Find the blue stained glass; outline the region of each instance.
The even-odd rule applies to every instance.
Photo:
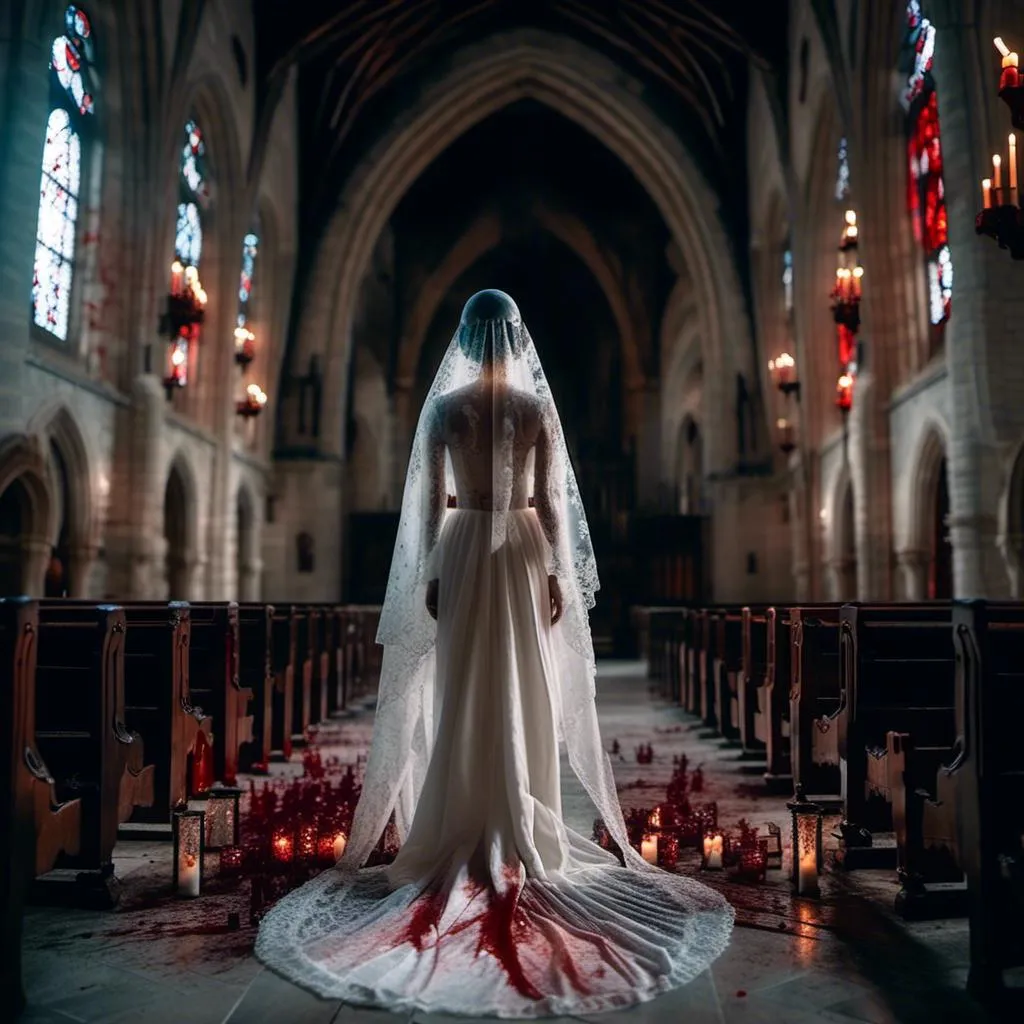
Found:
[[[175,250],[178,260],[185,265],[198,267],[201,257],[203,237],[202,227],[198,209],[194,202],[179,203],[178,207],[175,240]]]

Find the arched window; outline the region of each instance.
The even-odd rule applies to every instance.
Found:
[[[205,165],[205,144],[201,130],[193,119],[185,124],[179,167],[179,194],[175,231],[175,251],[176,261],[172,268],[172,294],[179,288],[182,275],[193,293],[204,294],[199,280],[199,267],[202,253],[203,235],[201,208],[208,199],[208,187]],[[190,346],[200,338],[200,323],[190,323],[181,327],[171,346],[169,382],[184,387],[188,382],[190,369]]]
[[[244,328],[251,314],[251,307],[250,302],[260,241],[258,224],[256,229],[245,236],[243,240],[242,260],[239,289],[238,326]]]
[[[70,302],[74,274],[82,162],[81,128],[94,109],[91,73],[93,51],[91,24],[85,11],[70,5],[65,12],[65,33],[54,40],[51,48],[50,67],[51,110],[48,116],[42,162],[32,289],[33,322],[63,342],[68,339]]]
[[[848,142],[844,136],[839,143],[837,158],[837,176],[835,190],[835,197],[837,202],[845,202],[850,194],[850,172],[848,154]]]
[[[794,302],[794,296],[793,285],[794,281],[793,258],[790,240],[787,238],[784,244],[782,259],[781,279],[782,285],[784,310],[787,321],[793,316]]]
[[[916,238],[924,253],[926,263],[930,323],[936,327],[949,319],[951,305],[953,269],[948,241],[948,222],[942,174],[943,166],[937,95],[932,74],[935,43],[935,28],[923,14],[918,0],[907,2],[907,27],[901,70],[908,75],[902,99],[907,112],[908,152],[908,187],[907,200]]]

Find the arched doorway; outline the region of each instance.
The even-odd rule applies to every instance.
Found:
[[[933,599],[950,599],[953,595],[952,547],[947,522],[950,512],[946,459],[943,457],[939,465],[936,479],[931,527],[928,587],[928,598]]]
[[[74,513],[72,491],[67,464],[58,445],[51,441],[49,450],[51,482],[54,498],[57,529],[44,580],[44,596],[49,597],[65,597],[72,593],[71,566],[71,525]]]
[[[25,542],[29,533],[32,516],[31,498],[23,482],[16,477],[0,495],[0,597],[21,595],[29,590],[27,583],[27,562]]]
[[[699,425],[692,417],[687,416],[681,425],[678,443],[678,508],[680,513],[686,515],[700,515],[703,511],[703,444]]]
[[[236,501],[236,596],[238,601],[253,601],[257,599],[256,586],[257,568],[255,564],[255,514],[252,500],[246,488],[239,488]]]
[[[171,468],[166,485],[164,505],[164,534],[166,542],[165,570],[168,600],[187,600],[189,596],[188,507],[188,489],[180,469],[176,465]]]

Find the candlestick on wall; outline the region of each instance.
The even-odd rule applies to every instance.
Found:
[[[1024,217],[1019,206],[1019,196],[1016,135],[1011,133],[1008,138],[1008,182],[1004,190],[1002,179],[1002,156],[997,153],[992,156],[992,177],[981,180],[983,205],[976,217],[976,234],[990,236],[1002,249],[1008,249],[1014,260],[1024,259]],[[1010,108],[1012,125],[1017,129],[1024,130],[1024,85],[1020,76],[1018,54],[1010,49],[999,36],[992,40],[1001,57],[1001,67],[999,81],[999,95]]]

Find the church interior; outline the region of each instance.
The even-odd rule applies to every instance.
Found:
[[[1016,140],[1024,128],[1024,6],[1012,0],[787,0],[731,5],[701,0],[116,0],[12,0],[0,6],[0,280],[0,836],[3,891],[0,1001],[30,1023],[362,1024],[401,1016],[319,999],[268,970],[252,954],[259,920],[276,899],[334,863],[344,847],[371,738],[381,651],[375,642],[418,412],[469,295],[496,287],[515,297],[552,385],[591,530],[602,586],[592,613],[598,713],[632,843],[644,858],[717,887],[737,910],[730,948],[690,985],[599,1019],[644,1022],[1024,1021],[1024,718],[1024,346],[1017,348],[1024,239]],[[565,782],[564,813],[586,835],[609,842],[582,789]],[[406,1024],[453,1019],[412,1011]]]

